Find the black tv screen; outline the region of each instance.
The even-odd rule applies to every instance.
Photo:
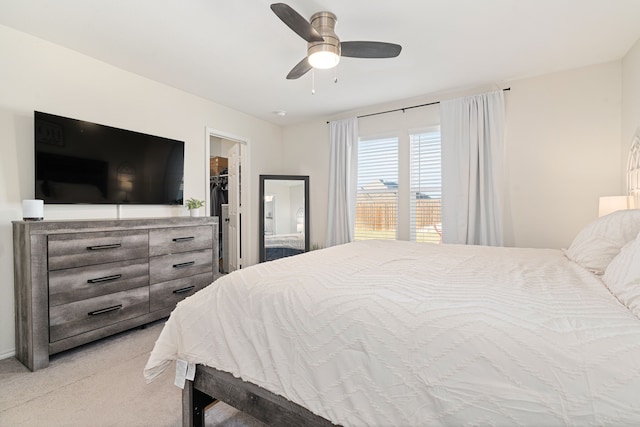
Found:
[[[51,204],[136,204],[177,205],[183,202],[184,142],[36,111],[34,115],[35,147],[35,198]]]

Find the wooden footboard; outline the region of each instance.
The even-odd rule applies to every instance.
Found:
[[[226,372],[220,371],[214,368],[197,365],[194,381],[187,381],[182,394],[182,415],[184,427],[191,426],[204,427],[205,407],[216,400],[222,401],[237,409],[242,411],[271,426],[327,427],[335,425],[324,418],[314,414],[305,408],[254,384],[241,380]]]

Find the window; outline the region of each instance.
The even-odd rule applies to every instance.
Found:
[[[439,243],[441,239],[441,143],[439,130],[434,130],[422,133],[410,135],[411,155],[410,201],[411,205],[410,214],[411,234],[410,241]]]
[[[358,145],[358,167],[355,233],[355,240],[376,239],[402,239],[423,242],[440,243],[441,236],[441,148],[439,127],[409,135],[403,140],[397,137],[359,139]]]
[[[355,240],[378,239],[397,239],[398,167],[398,138],[384,138],[382,139],[360,139],[358,143],[358,169],[355,232]]]

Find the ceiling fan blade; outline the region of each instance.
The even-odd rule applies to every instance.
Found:
[[[291,7],[283,3],[275,3],[270,6],[273,12],[289,27],[302,38],[308,42],[320,42],[325,40],[323,38],[309,22]]]
[[[306,73],[312,69],[312,67],[309,63],[307,59],[307,57],[305,57],[290,71],[286,78],[289,79],[296,79],[302,76]]]
[[[346,42],[341,42],[341,56],[359,58],[388,58],[397,57],[403,48],[397,44],[383,42],[365,41],[348,41]]]

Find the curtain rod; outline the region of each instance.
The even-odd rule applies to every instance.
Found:
[[[417,105],[411,106],[395,109],[379,112],[373,113],[357,116],[357,118],[363,118],[378,115],[395,112],[402,111],[404,114],[405,110],[416,108],[439,104],[440,102],[441,101],[436,101],[434,102]],[[511,89],[510,87],[508,88],[503,89],[503,91],[510,91]],[[328,120],[327,123],[331,123]]]

